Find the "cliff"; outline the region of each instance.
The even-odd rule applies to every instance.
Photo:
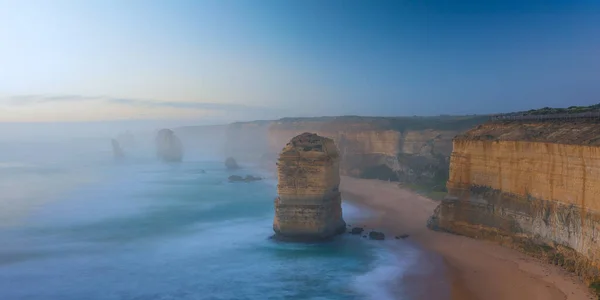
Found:
[[[452,138],[459,133],[487,119],[482,117],[394,117],[396,118],[347,116],[345,117],[299,118],[287,118],[273,122],[268,129],[268,137],[269,151],[272,153],[280,150],[281,145],[295,135],[308,131],[330,138],[337,144],[341,155],[340,170],[342,174],[356,177],[400,181],[443,188],[448,175],[448,159],[452,149]]]
[[[212,148],[212,154],[226,157],[230,156],[239,161],[258,163],[262,166],[275,171],[275,163],[282,148],[290,139],[304,132],[312,132],[332,139],[340,150],[340,174],[356,177],[400,181],[444,191],[448,174],[449,158],[452,148],[452,138],[458,134],[487,120],[488,116],[448,116],[426,117],[375,117],[341,116],[342,117],[286,118],[274,121],[239,122],[221,126],[207,126],[187,127],[176,129],[186,144],[186,150],[195,143],[201,144],[193,153],[205,152]]]
[[[600,125],[596,119],[537,122],[533,121],[493,122],[484,124],[456,137],[453,142],[454,149],[451,156],[449,179],[447,183],[448,196],[437,209],[429,224],[431,228],[474,237],[494,240],[506,245],[548,260],[580,275],[592,283],[599,279],[600,253],[600,214],[600,201],[596,200],[600,187]]]
[[[164,161],[170,162],[181,161],[183,156],[183,152],[182,143],[172,130],[168,129],[162,129],[157,133],[156,142],[157,154],[158,158]]]
[[[346,226],[342,217],[341,196],[339,189],[340,180],[339,169],[339,154],[334,142],[330,139],[309,133],[304,133],[291,139],[280,154],[277,164],[278,168],[278,184],[277,188],[278,196],[275,200],[275,216],[273,224],[273,228],[278,238],[300,240],[318,240],[325,239],[344,232]]]

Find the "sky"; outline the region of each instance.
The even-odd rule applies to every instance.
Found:
[[[168,1],[138,0],[0,0],[0,124],[64,122],[158,122],[187,125],[301,116],[350,115],[400,116],[452,114],[481,114],[516,111],[547,106],[560,107],[600,103],[600,1],[538,1],[520,0],[455,1],[263,0]]]

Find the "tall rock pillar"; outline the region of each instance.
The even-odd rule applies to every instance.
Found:
[[[322,240],[344,232],[346,225],[342,217],[339,167],[339,153],[332,139],[323,137],[310,133],[304,133],[291,139],[281,152],[277,163],[278,181],[278,196],[275,200],[275,216],[273,226],[276,238],[290,240]]]
[[[183,154],[183,147],[181,142],[171,129],[162,129],[157,133],[156,142],[157,152],[157,156],[160,160],[168,162],[178,162],[182,160]]]

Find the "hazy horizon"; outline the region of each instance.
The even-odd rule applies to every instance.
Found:
[[[376,5],[365,1],[213,1],[79,1],[59,0],[49,2],[0,0],[0,39],[13,42],[0,50],[0,127],[44,128],[44,124],[57,123],[47,129],[76,124],[98,131],[95,127],[130,129],[120,125],[144,129],[193,125],[225,124],[237,121],[270,120],[282,118],[351,115],[378,116],[414,116],[485,114],[509,112],[544,107],[598,104],[600,56],[600,2],[588,1],[443,1],[378,1]]]

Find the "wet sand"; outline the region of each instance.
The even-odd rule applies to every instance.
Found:
[[[493,243],[450,234],[432,231],[426,228],[426,222],[438,203],[408,190],[399,188],[397,184],[383,181],[358,179],[343,176],[341,187],[344,199],[368,207],[375,214],[363,223],[369,228],[375,228],[384,232],[388,238],[403,234],[409,234],[407,241],[411,241],[441,256],[446,267],[446,279],[450,284],[450,298],[464,300],[572,300],[595,299],[581,280],[558,267],[542,262],[511,249],[502,247]],[[440,293],[448,293],[437,288],[438,276],[432,276],[432,284],[428,290],[429,296],[418,297],[425,299],[440,299]]]

